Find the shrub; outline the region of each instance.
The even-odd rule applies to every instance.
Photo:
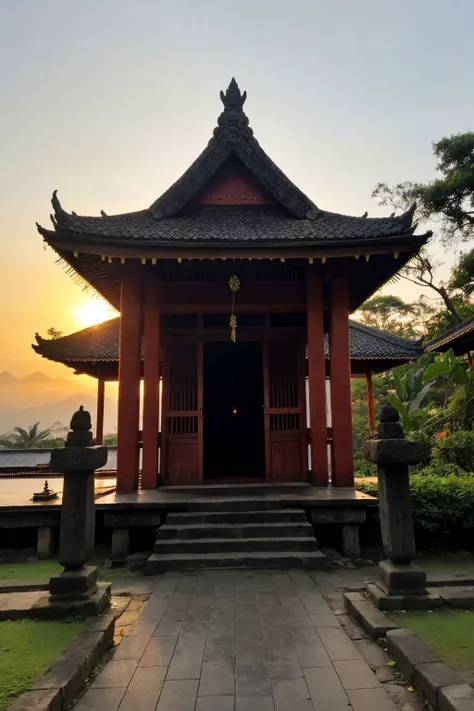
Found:
[[[467,476],[461,477],[454,475],[442,476],[429,474],[422,475],[418,474],[410,476],[410,486],[416,537],[418,541],[437,547],[443,546],[453,537],[457,538],[465,543],[466,539],[472,540],[474,532],[474,478]],[[377,496],[377,482],[361,483],[357,488],[373,496]]]
[[[354,459],[354,463],[355,477],[358,478],[374,477],[377,476],[377,465],[369,461],[363,457],[359,457]]]
[[[474,472],[474,431],[459,430],[437,440],[432,452],[433,463],[453,464],[467,471]]]
[[[418,469],[417,467],[416,474],[423,476],[429,476],[446,477],[450,476],[463,477],[470,477],[474,475],[455,464],[450,463],[446,464],[442,462],[435,461],[427,466]]]

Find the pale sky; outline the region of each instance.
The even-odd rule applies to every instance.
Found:
[[[248,95],[246,111],[259,142],[279,166],[320,208],[352,214],[388,215],[369,197],[376,181],[429,180],[435,175],[430,143],[446,135],[473,129],[474,95],[472,88],[474,4],[471,0],[252,0],[0,0],[0,245],[0,370],[62,372],[30,351],[35,331],[44,334],[50,325],[69,333],[83,326],[90,315],[89,300],[55,262],[54,252],[44,249],[34,221],[50,226],[50,196],[57,187],[64,208],[85,214],[124,212],[149,206],[185,170],[207,144],[221,109],[219,94],[233,75]],[[391,288],[407,299],[416,298],[417,291],[407,285]],[[438,251],[441,262],[453,258]]]

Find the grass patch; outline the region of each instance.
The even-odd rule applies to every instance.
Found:
[[[440,657],[452,668],[470,672],[474,671],[474,612],[461,610],[451,611],[444,611],[394,613],[388,616],[399,626],[410,630],[421,639]]]
[[[474,573],[474,556],[466,557],[453,555],[437,555],[419,558],[416,562],[427,572],[459,573],[463,572]]]
[[[4,711],[16,697],[28,689],[32,683],[46,671],[52,664],[54,660],[83,628],[84,623],[79,621],[63,622],[21,620],[0,622],[0,711]]]
[[[53,575],[63,569],[57,561],[52,559],[42,561],[13,563],[0,565],[0,579],[7,580],[22,579],[38,579],[47,580]],[[132,572],[127,568],[118,568],[112,569],[105,566],[103,560],[99,562],[92,559],[90,565],[97,565],[98,569],[98,576],[100,580],[109,581],[118,578],[126,578],[131,576]]]

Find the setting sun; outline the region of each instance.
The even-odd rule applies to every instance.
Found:
[[[98,324],[117,315],[117,312],[104,300],[100,298],[91,298],[91,299],[75,307],[73,312],[76,321],[80,327],[84,328]]]

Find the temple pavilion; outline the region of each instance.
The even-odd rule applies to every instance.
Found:
[[[406,342],[349,320],[349,316],[418,252],[431,234],[415,235],[414,207],[402,215],[383,218],[355,217],[324,211],[297,188],[259,146],[244,110],[246,95],[233,79],[225,93],[221,92],[223,109],[208,145],[183,175],[150,206],[137,212],[116,215],[86,216],[66,212],[53,193],[53,230],[38,225],[38,231],[77,279],[89,285],[120,311],[120,318],[53,341],[37,338],[36,352],[98,378],[98,440],[102,433],[104,381],[118,379],[118,418],[117,491],[130,492],[138,487],[141,448],[141,487],[153,490],[158,484],[179,485],[221,481],[309,482],[318,487],[328,486],[330,458],[332,486],[353,487],[351,375],[367,377],[371,426],[371,374],[418,357],[422,351],[419,342]],[[143,408],[140,414],[140,380],[143,384]]]

